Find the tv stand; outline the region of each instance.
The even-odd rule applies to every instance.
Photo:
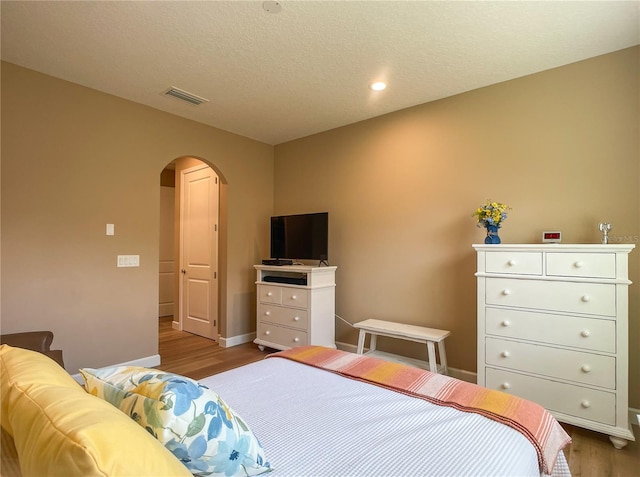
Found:
[[[283,350],[298,346],[317,345],[335,348],[335,271],[337,267],[333,266],[317,267],[301,265],[255,265],[257,276],[256,284],[257,292],[257,336],[254,341],[262,351],[266,347]]]

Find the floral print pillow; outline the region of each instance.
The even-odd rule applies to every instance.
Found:
[[[189,378],[153,369],[130,366],[95,369],[81,369],[86,391],[109,402],[127,414],[161,442],[196,476],[253,476],[272,470],[265,457],[262,446],[247,425],[215,392]]]

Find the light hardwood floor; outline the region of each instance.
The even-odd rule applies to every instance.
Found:
[[[160,369],[198,379],[263,359],[267,352],[261,352],[253,342],[230,348],[222,348],[210,340],[184,332],[173,330],[171,326],[171,319],[161,319],[159,330],[160,339],[159,348],[162,363]],[[640,446],[638,441],[630,442],[623,450],[615,450],[606,435],[564,424],[563,425],[574,441],[564,450],[573,477],[633,477],[640,476]],[[636,438],[640,440],[640,430],[637,425],[633,427]]]

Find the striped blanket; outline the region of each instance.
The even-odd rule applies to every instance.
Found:
[[[318,346],[302,346],[272,354],[267,356],[284,358],[336,373],[346,377],[374,384],[440,405],[452,407],[461,411],[476,413],[509,426],[522,433],[536,449],[541,472],[551,474],[559,452],[572,441],[559,424],[544,408],[530,401],[504,393],[417,368],[366,356]]]

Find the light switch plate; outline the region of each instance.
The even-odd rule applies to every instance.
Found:
[[[140,267],[140,259],[139,255],[117,255],[117,267]]]
[[[114,224],[106,224],[106,235],[111,236],[115,235],[114,234]]]

